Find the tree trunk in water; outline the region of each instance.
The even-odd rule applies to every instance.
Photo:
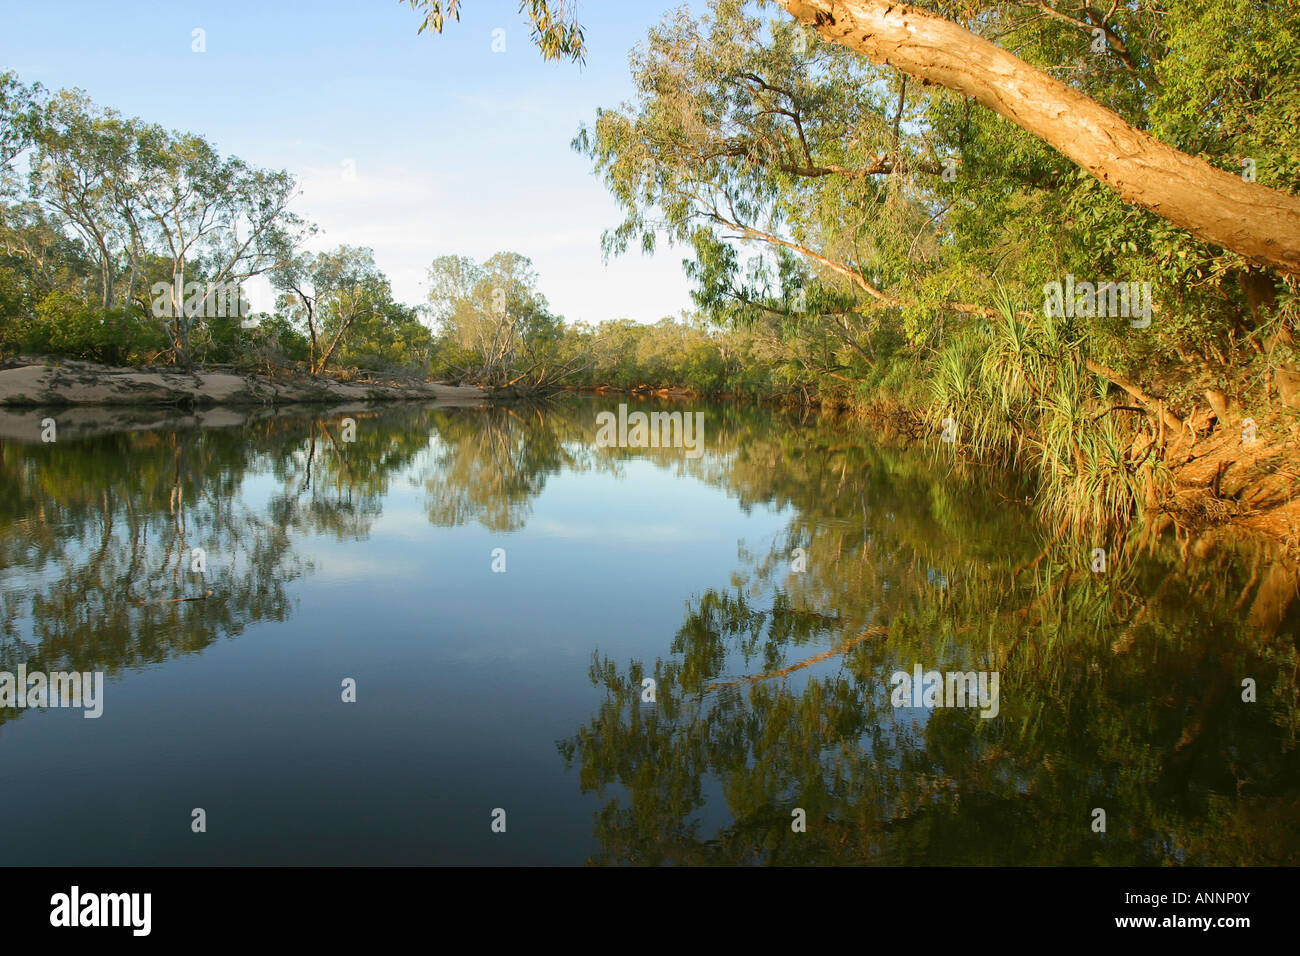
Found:
[[[1179,151],[1127,123],[1121,116],[960,25],[933,14],[887,0],[778,0],[796,19],[815,27],[822,36],[920,79],[958,91],[1007,118],[1050,145],[1132,203],[1142,207],[1201,238],[1286,274],[1300,275],[1300,198],[1250,182]]]
[[[1272,563],[1257,592],[1248,615],[1247,623],[1270,637],[1276,636],[1284,622],[1290,607],[1300,590],[1300,573],[1282,557]]]

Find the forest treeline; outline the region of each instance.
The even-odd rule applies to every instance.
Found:
[[[0,354],[63,356],[111,364],[188,366],[222,364],[402,372],[488,385],[545,386],[595,382],[629,388],[646,384],[688,386],[710,392],[757,390],[770,383],[754,356],[698,316],[646,326],[624,319],[595,326],[567,325],[548,306],[528,257],[510,251],[479,262],[460,256],[443,256],[430,264],[430,301],[413,306],[398,302],[371,249],[343,246],[326,251],[305,250],[316,228],[289,208],[297,185],[288,172],[258,169],[221,152],[201,136],[170,131],[97,105],[81,91],[50,92],[6,72],[0,78]],[[243,284],[260,275],[278,292],[274,311],[252,314],[241,297]]]
[[[78,91],[51,93],[4,73],[0,88],[0,351],[57,354],[110,362],[237,363],[407,372],[487,386],[676,388],[711,394],[773,396],[857,408],[891,408],[983,455],[1033,462],[1057,505],[1104,500],[1097,513],[1119,519],[1159,493],[1170,443],[1249,423],[1270,438],[1295,437],[1300,394],[1297,276],[1278,262],[1297,237],[1277,232],[1275,256],[1252,253],[1254,239],[1219,246],[1203,238],[1218,226],[1179,228],[1140,195],[1141,182],[1112,183],[1104,163],[1088,170],[1053,130],[1006,118],[1002,105],[869,57],[782,9],[828,6],[875,16],[871,1],[803,4],[712,0],[703,16],[671,11],[630,56],[634,97],[600,110],[572,141],[623,210],[602,240],[607,254],[681,248],[697,308],[649,326],[615,318],[594,326],[565,322],[549,308],[527,256],[504,251],[482,262],[451,256],[432,262],[428,303],[399,304],[369,249],[304,252],[314,228],[288,208],[296,187],[289,173],[252,168],[196,135],[171,132],[98,106]],[[1278,204],[1245,231],[1287,230],[1300,171],[1300,7],[1254,0],[1119,2],[1106,11],[1058,0],[1054,2],[920,3],[917,8],[1019,57],[1025,79],[1140,133],[1163,177],[1232,173],[1253,202]],[[271,315],[212,315],[210,292],[265,274],[280,295]],[[543,18],[539,43],[548,57],[581,54],[580,26]]]

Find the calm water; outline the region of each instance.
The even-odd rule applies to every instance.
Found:
[[[1266,547],[1196,533],[1066,545],[1034,522],[1017,478],[875,443],[868,429],[753,409],[704,405],[705,450],[597,448],[595,415],[619,402],[574,400],[549,406],[288,414],[220,427],[151,427],[111,412],[6,414],[0,451],[0,671],[105,671],[102,717],[85,720],[82,710],[0,708],[0,862],[10,864],[884,863],[1294,863],[1300,860],[1296,568]],[[999,712],[893,705],[891,674],[924,670],[999,673]],[[44,416],[60,422],[57,442],[39,440]],[[1092,571],[1092,546],[1107,547],[1106,573]],[[191,831],[193,809],[206,811],[206,833]],[[343,415],[356,418],[356,441],[344,441]],[[506,810],[506,833],[492,832],[494,809]],[[655,702],[642,701],[644,678],[655,679]],[[807,832],[792,831],[795,807],[806,814]]]

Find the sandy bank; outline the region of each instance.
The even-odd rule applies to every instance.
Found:
[[[198,370],[117,368],[75,361],[41,363],[19,360],[0,370],[0,406],[160,405],[194,407],[256,405],[314,404],[422,400],[448,404],[480,404],[490,395],[486,390],[411,380],[375,382],[346,381],[302,375],[273,378],[224,370]]]

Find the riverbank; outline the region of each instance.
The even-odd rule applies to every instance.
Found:
[[[419,400],[451,404],[480,404],[492,395],[487,390],[408,378],[346,379],[279,370],[272,374],[227,368],[197,368],[191,372],[175,368],[139,368],[113,367],[72,360],[17,358],[0,367],[0,406],[15,407],[71,406],[174,406],[187,407],[291,405],[296,404],[333,405],[341,403]]]
[[[72,360],[19,358],[0,366],[0,438],[18,440],[31,437],[30,408],[76,409],[64,424],[89,434],[121,428],[122,407],[143,418],[134,427],[153,429],[168,423],[181,427],[217,427],[243,424],[252,411],[298,405],[362,410],[369,404],[412,400],[447,405],[475,405],[521,397],[511,389],[491,390],[402,377],[345,379],[277,369],[273,374],[226,368],[119,368]],[[1282,420],[1259,423],[1254,441],[1243,441],[1242,421],[1221,422],[1211,416],[1179,433],[1163,434],[1160,448],[1151,450],[1161,465],[1161,480],[1145,483],[1145,500],[1135,501],[1136,509],[1154,517],[1156,525],[1195,529],[1235,527],[1280,541],[1292,552],[1300,553],[1300,432]],[[922,411],[905,404],[835,404],[822,410],[863,420],[879,435],[922,446],[938,438]],[[687,388],[624,388],[585,386],[565,389],[567,393],[676,401],[701,397]],[[967,461],[979,460],[970,449],[957,448],[954,453]],[[169,410],[170,417],[158,420],[157,409]],[[767,399],[784,405],[781,395]]]
[[[1293,556],[1300,556],[1300,430],[1279,418],[1249,432],[1254,438],[1248,441],[1239,416],[1223,423],[1212,417],[1194,422],[1183,432],[1165,435],[1161,447],[1151,449],[1161,465],[1161,479],[1145,481],[1145,498],[1134,503],[1158,532],[1172,526],[1194,533],[1219,528],[1236,528],[1281,542]],[[882,434],[909,446],[939,441],[939,433],[920,411],[896,404],[877,403],[838,407],[836,412],[864,421]],[[993,464],[958,446],[953,453],[967,461]]]
[[[186,431],[243,428],[263,422],[301,416],[338,420],[350,416],[360,421],[398,403],[349,402],[324,404],[214,406],[193,408],[163,405],[99,405],[23,406],[0,407],[0,441],[22,444],[44,443],[42,420],[49,416],[56,421],[58,440],[77,441],[104,435],[137,432]],[[467,402],[435,403],[434,407],[465,406]]]

